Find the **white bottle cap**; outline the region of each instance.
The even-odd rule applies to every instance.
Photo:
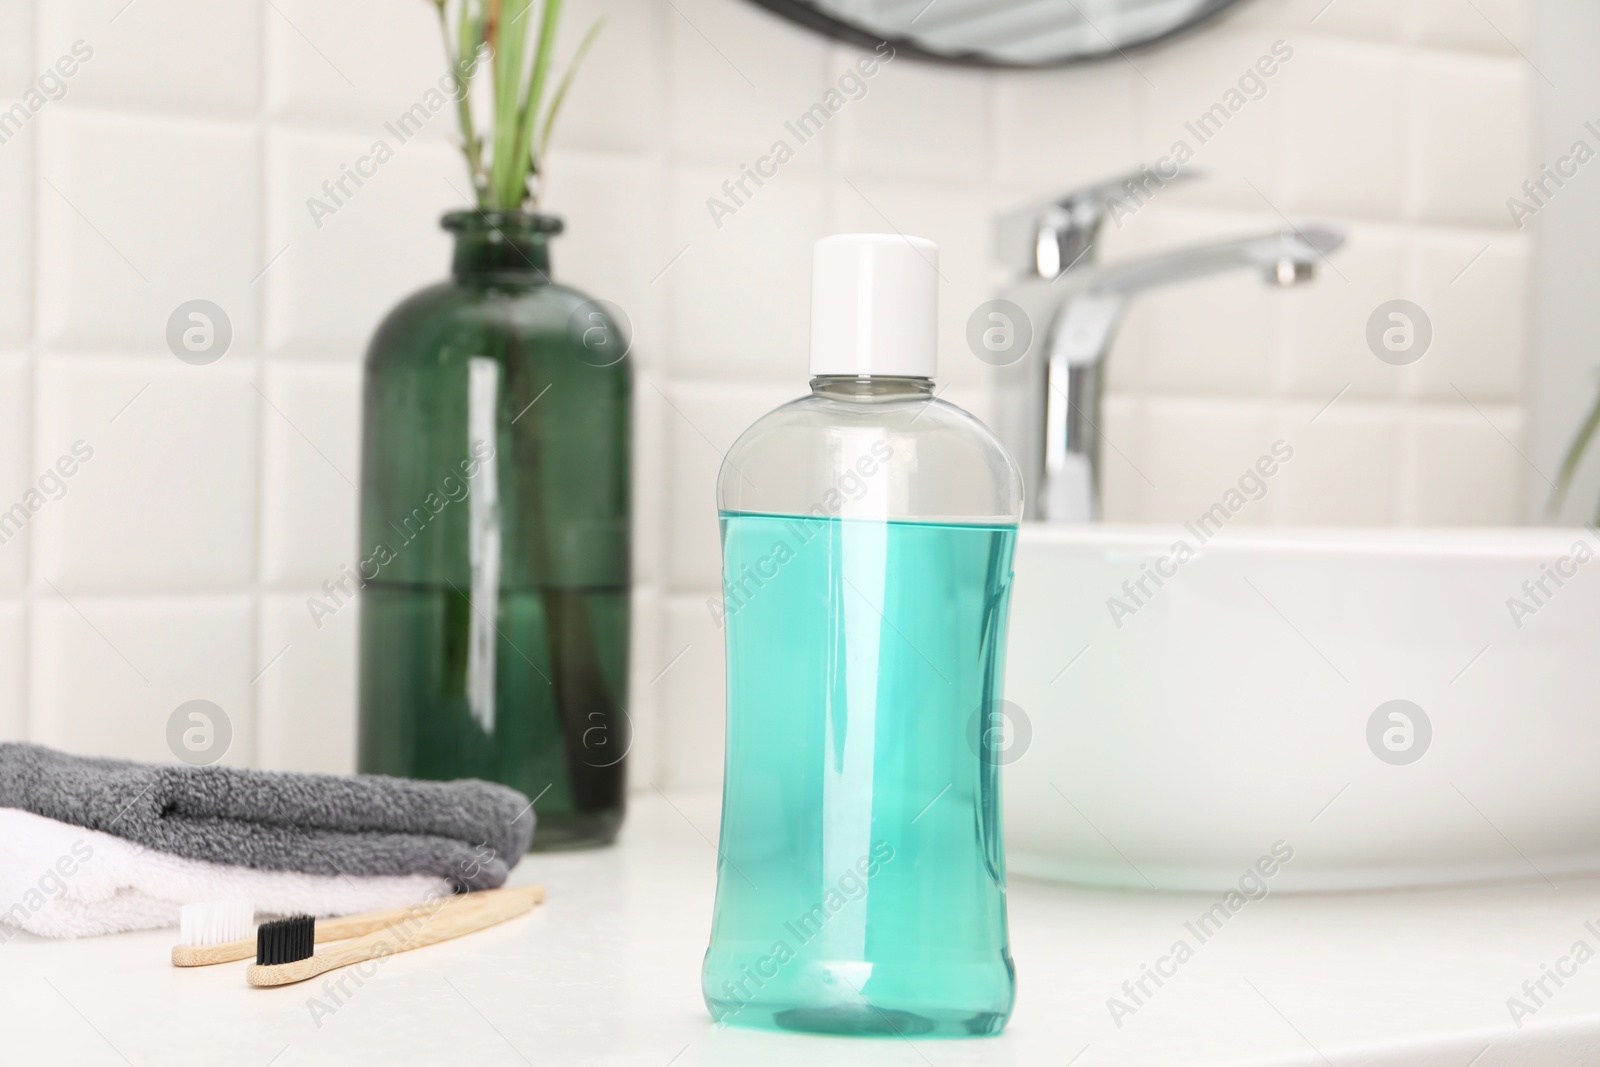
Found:
[[[814,246],[810,338],[810,374],[819,375],[934,377],[937,363],[938,248],[931,240],[894,234],[838,234],[820,239]]]

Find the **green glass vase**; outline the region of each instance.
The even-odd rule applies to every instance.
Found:
[[[602,844],[612,841],[622,820],[629,726],[625,710],[629,627],[631,366],[621,316],[550,279],[548,243],[561,229],[560,219],[536,214],[463,211],[442,219],[455,240],[452,277],[407,298],[380,325],[366,358],[362,463],[359,770],[424,779],[482,778],[512,785],[535,801],[535,850]]]

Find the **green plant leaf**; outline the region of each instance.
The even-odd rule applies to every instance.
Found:
[[[545,0],[538,40],[535,43],[534,61],[527,88],[518,116],[518,130],[514,150],[519,200],[528,193],[527,176],[533,165],[532,151],[536,121],[541,107],[544,85],[548,76],[563,0]]]
[[[475,9],[474,0],[461,0],[454,41],[451,37],[446,0],[436,0],[445,55],[457,98],[456,105],[461,137],[460,142],[474,194],[481,205],[483,199],[482,160],[482,146],[477,135],[470,104],[470,91],[479,61],[479,50],[483,43],[483,21],[480,5]]]
[[[497,4],[491,2],[491,10],[498,6],[494,60],[494,143],[491,178],[492,207],[513,211],[520,204],[521,196],[515,192],[517,139],[519,134],[518,110],[525,56],[525,43],[532,0],[504,0]]]
[[[1570,489],[1577,467],[1584,456],[1600,424],[1600,392],[1596,397],[1584,421],[1577,431],[1564,456],[1557,474],[1556,482],[1546,509],[1547,516],[1553,517],[1560,509]]]
[[[594,23],[581,41],[555,90],[540,133],[537,148],[534,154],[534,167],[536,171],[542,167],[551,134],[557,115],[566,95],[574,75],[590,47],[605,23],[605,17],[601,16]]]

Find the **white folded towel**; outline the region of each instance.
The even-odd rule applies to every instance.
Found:
[[[11,939],[11,926],[45,937],[74,937],[177,926],[182,905],[230,900],[252,901],[258,916],[302,914],[326,917],[411,905],[452,892],[447,880],[425,875],[351,877],[307,874],[223,865],[156,852],[124,839],[8,808],[0,808],[0,945]]]

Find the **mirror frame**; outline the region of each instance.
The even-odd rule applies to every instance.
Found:
[[[1023,70],[1060,68],[1075,64],[1097,62],[1119,57],[1128,52],[1150,49],[1202,28],[1242,0],[1206,0],[1199,13],[1188,21],[1159,34],[1121,45],[1109,45],[1105,50],[1039,62],[1010,62],[973,53],[942,53],[925,48],[909,38],[885,38],[824,13],[805,0],[749,0],[754,4],[786,20],[829,38],[869,51],[887,41],[897,52],[927,62],[975,68]]]

